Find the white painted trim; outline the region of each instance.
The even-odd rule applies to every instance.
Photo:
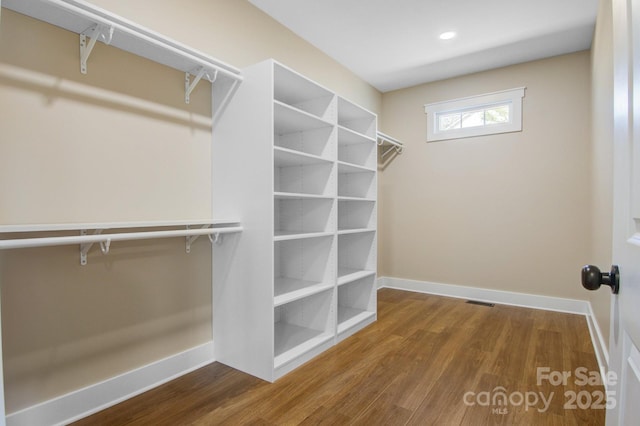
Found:
[[[431,142],[470,137],[522,131],[522,99],[525,94],[526,86],[512,89],[433,103],[424,105],[425,112],[428,116],[427,135],[427,142]],[[507,103],[510,111],[508,123],[486,125],[466,128],[443,130],[439,130],[437,116],[442,113],[452,113],[480,109]]]
[[[17,426],[60,425],[72,422],[114,405],[213,362],[214,347],[212,341],[185,351],[86,387],[7,415],[5,423],[9,426]]]
[[[609,355],[607,343],[604,340],[602,334],[601,329],[593,311],[591,304],[589,302],[587,320],[592,342],[600,370],[601,377],[607,377],[604,375],[608,372],[609,366]]]
[[[472,287],[395,278],[383,277],[384,287],[440,295],[450,297],[468,299],[538,309],[585,315],[589,314],[589,305],[587,301],[538,295]]]
[[[599,368],[602,375],[608,371],[609,360],[608,347],[602,336],[601,330],[589,301],[512,292],[456,285],[420,281],[387,277],[378,277],[378,289],[387,288],[439,295],[449,297],[475,300],[529,308],[585,315]]]

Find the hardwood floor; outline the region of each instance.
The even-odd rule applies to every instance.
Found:
[[[218,363],[214,363],[76,423],[82,425],[343,425],[604,425],[605,409],[598,408],[603,387],[594,383],[598,377],[591,377],[591,384],[582,385],[589,373],[597,375],[598,368],[584,316],[497,305],[491,307],[469,304],[462,300],[388,289],[382,289],[378,295],[378,321],[273,384],[267,383]],[[563,372],[571,375],[562,383]]]

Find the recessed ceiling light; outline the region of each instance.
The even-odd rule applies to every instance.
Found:
[[[456,33],[455,31],[448,31],[440,34],[439,37],[442,40],[449,40],[455,38],[457,34]]]

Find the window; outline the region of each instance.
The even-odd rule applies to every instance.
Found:
[[[484,135],[522,131],[522,102],[525,87],[504,91],[424,105],[428,123],[427,142]]]

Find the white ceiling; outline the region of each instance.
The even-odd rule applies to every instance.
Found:
[[[327,54],[382,92],[393,90],[422,83],[590,48],[597,11],[597,0],[262,0],[248,0],[254,5]],[[438,38],[439,33],[451,30],[458,32],[456,39],[443,41]]]

